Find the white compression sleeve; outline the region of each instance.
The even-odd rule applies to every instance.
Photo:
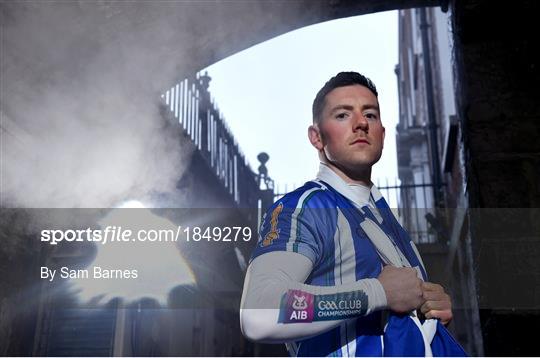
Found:
[[[299,290],[316,295],[334,294],[348,292],[363,291],[368,297],[368,308],[366,314],[386,307],[387,302],[384,290],[380,282],[376,279],[363,279],[352,283],[334,286],[318,286],[303,284],[313,269],[312,263],[306,256],[293,252],[270,252],[257,257],[248,268],[244,284],[240,314],[240,320],[243,333],[249,340],[271,343],[287,342],[307,338],[324,332],[337,326],[348,319],[325,321],[316,321],[308,323],[278,323],[281,299],[288,290]]]

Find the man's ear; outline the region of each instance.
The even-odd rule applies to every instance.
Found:
[[[382,142],[384,148],[385,133],[385,127],[382,127],[383,131],[382,132]]]
[[[314,124],[309,126],[308,131],[308,136],[311,143],[318,151],[322,150],[324,146],[322,140],[320,130],[317,124]]]

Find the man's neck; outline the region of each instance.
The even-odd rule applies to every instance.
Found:
[[[353,184],[362,185],[370,188],[372,184],[370,179],[371,173],[371,168],[363,172],[360,171],[356,173],[349,171],[344,168],[341,168],[328,161],[322,161],[323,164],[327,166],[339,176],[343,180],[348,184]]]

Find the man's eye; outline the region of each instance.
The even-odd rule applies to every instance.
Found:
[[[339,119],[344,119],[348,117],[348,113],[344,112],[342,113],[340,113],[336,115],[336,118]]]
[[[378,118],[377,114],[369,112],[367,113],[364,114],[364,115],[367,119],[372,120],[377,120]]]

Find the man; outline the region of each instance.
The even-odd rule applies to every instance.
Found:
[[[389,313],[401,318],[410,313],[419,322],[414,312],[448,323],[452,317],[450,298],[440,285],[426,282],[426,273],[418,253],[412,242],[393,216],[386,203],[371,181],[371,168],[381,157],[385,133],[381,122],[377,90],[370,80],[356,72],[341,72],[327,82],[318,93],[313,104],[313,123],[308,130],[309,140],[318,152],[321,163],[317,179],[284,196],[270,208],[261,225],[259,240],[246,275],[240,315],[243,333],[251,340],[270,343],[285,342],[291,355],[306,356],[378,356],[388,353],[383,346],[392,346],[396,332],[391,334],[384,329]],[[397,336],[404,336],[400,330],[411,330],[410,325],[397,327]],[[407,331],[412,337],[420,336],[420,345],[426,335]]]

